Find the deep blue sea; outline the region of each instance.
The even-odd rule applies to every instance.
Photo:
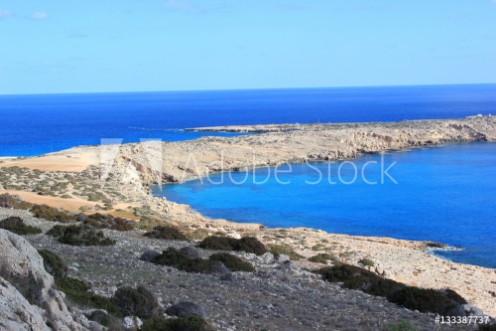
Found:
[[[181,129],[202,126],[251,124],[333,122],[392,121],[411,119],[456,118],[477,114],[496,113],[496,85],[470,85],[466,86],[436,86],[312,89],[256,90],[234,91],[85,94],[0,96],[0,156],[27,156],[56,151],[79,145],[99,144],[101,138],[122,138],[124,142],[135,142],[142,138],[159,138],[165,140],[183,140],[196,138],[206,133],[185,132]]]
[[[154,188],[154,194],[166,196],[170,200],[191,205],[194,209],[210,217],[228,219],[241,222],[258,222],[270,227],[292,227],[301,226],[321,229],[336,233],[373,236],[383,236],[407,239],[438,241],[464,250],[435,253],[458,262],[474,264],[496,268],[496,143],[453,144],[443,147],[385,154],[383,164],[380,155],[370,155],[353,161],[356,168],[348,163],[320,163],[286,166],[282,167],[276,177],[274,168],[264,168],[248,172],[217,174],[204,179]],[[381,164],[385,170],[392,166],[381,181]],[[369,161],[362,178],[362,170]],[[355,168],[358,175],[355,182]]]
[[[338,122],[392,121],[413,119],[462,118],[470,115],[496,113],[496,85],[438,86],[222,91],[44,95],[0,96],[0,156],[23,156],[38,155],[81,145],[96,145],[103,138],[121,138],[125,142],[135,142],[141,139],[153,138],[171,141],[193,139],[214,133],[189,132],[182,129],[201,126],[252,124]],[[265,185],[200,185],[196,182],[167,187],[164,194],[172,200],[186,202],[207,215],[246,222],[261,222],[269,226],[306,226],[342,233],[440,241],[465,249],[455,252],[439,253],[457,261],[496,267],[495,220],[495,146],[490,144],[454,146],[392,154],[385,159],[399,161],[392,171],[398,179],[398,184],[368,185],[357,183],[353,185],[303,185],[304,181],[314,175],[315,169],[294,165],[291,185],[279,186],[270,181]],[[365,162],[379,156],[369,156],[356,162]],[[226,136],[233,134],[217,133]]]

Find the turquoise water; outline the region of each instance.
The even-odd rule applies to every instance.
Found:
[[[384,156],[384,168],[394,164],[388,173],[397,183],[387,176],[381,181],[381,155],[371,155],[355,160],[358,176],[356,182],[350,185],[343,183],[353,181],[355,170],[350,164],[344,164],[341,169],[342,183],[337,179],[339,164],[317,163],[306,165],[293,165],[291,171],[274,176],[274,168],[259,169],[254,172],[219,174],[210,177],[210,181],[217,182],[224,176],[223,185],[213,184],[206,179],[154,188],[154,195],[162,195],[173,201],[188,204],[205,215],[216,218],[224,218],[240,222],[258,222],[270,227],[290,227],[301,226],[322,229],[330,232],[357,235],[383,236],[407,239],[438,241],[463,250],[436,253],[454,261],[496,268],[496,144],[492,143],[450,145],[443,147],[388,154]],[[319,179],[318,171],[324,172],[323,181],[315,185],[308,184]],[[370,161],[378,162],[365,167],[365,180],[360,175],[363,166]],[[329,184],[327,172],[331,164],[331,179],[338,184]],[[369,185],[365,181],[378,181],[377,185]],[[254,184],[266,179],[266,184]],[[280,184],[281,180],[290,184]]]

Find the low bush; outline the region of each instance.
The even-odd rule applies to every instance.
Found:
[[[84,281],[66,276],[67,272],[67,266],[59,256],[52,252],[47,250],[40,250],[39,253],[42,257],[44,262],[44,266],[47,272],[54,276],[56,286],[60,291],[64,292],[67,298],[72,303],[84,307],[107,310],[108,313],[121,317],[120,312],[118,308],[111,299],[97,295],[91,292],[88,284]]]
[[[345,288],[360,290],[368,294],[385,297],[391,302],[395,303],[409,309],[424,312],[431,312],[446,316],[461,315],[463,310],[459,306],[467,302],[462,297],[452,290],[436,290],[413,287],[387,279],[381,277],[367,270],[358,267],[345,264],[340,264],[335,266],[322,268],[316,272],[321,274],[326,281],[333,282],[342,282]]]
[[[336,259],[335,257],[329,254],[325,253],[321,253],[311,257],[308,260],[311,262],[325,264],[327,263],[327,261],[331,260],[335,261]]]
[[[155,226],[154,229],[144,234],[148,237],[152,238],[168,240],[178,240],[187,241],[189,240],[187,236],[180,232],[177,228],[170,226]]]
[[[35,217],[44,219],[49,221],[53,221],[63,223],[76,222],[76,217],[68,212],[61,210],[45,205],[34,205],[30,210]]]
[[[32,205],[30,203],[23,201],[17,196],[12,195],[5,193],[7,194],[1,194],[0,197],[0,208],[6,208],[23,209],[27,209],[31,208]]]
[[[226,253],[217,253],[210,256],[209,261],[215,261],[222,262],[229,270],[234,272],[239,271],[251,272],[255,271],[254,267],[250,263],[243,260],[237,256]]]
[[[448,295],[443,291],[406,286],[404,288],[396,292],[389,297],[390,301],[397,304],[412,310],[417,310],[421,312],[430,312],[437,313],[444,316],[456,316],[460,315],[457,311],[461,305],[457,302],[450,299]]]
[[[60,243],[66,244],[74,246],[107,246],[114,245],[116,242],[115,241],[105,237],[101,231],[97,231],[91,227],[86,225],[75,225],[65,226],[57,225],[47,232],[47,234],[57,238]]]
[[[479,325],[478,330],[479,331],[496,331],[496,324],[492,323],[488,324],[483,324]]]
[[[288,255],[292,261],[297,261],[303,258],[304,257],[295,252],[293,248],[290,246],[286,244],[278,244],[276,245],[271,245],[270,248],[270,252],[277,258],[280,254]]]
[[[159,314],[161,309],[156,298],[154,296],[149,290],[142,286],[138,286],[136,289],[129,287],[125,287],[119,288],[112,299],[115,305],[116,305],[123,316],[136,316],[142,319],[146,319],[154,317]]]
[[[236,245],[237,241],[237,239],[229,237],[213,236],[209,236],[204,239],[198,245],[200,248],[214,250],[224,250],[228,251],[233,250]]]
[[[15,233],[19,235],[32,235],[42,233],[41,229],[40,229],[36,227],[26,225],[22,219],[18,217],[10,217],[1,221],[0,222],[0,228],[2,228],[11,232]]]
[[[358,261],[359,264],[365,267],[372,268],[370,267],[374,267],[375,263],[371,260],[367,258],[363,258]]]
[[[96,213],[91,215],[85,216],[83,223],[91,226],[95,228],[101,229],[105,228],[120,231],[130,231],[134,229],[134,222],[130,220],[124,219],[110,215],[109,214],[105,215],[98,213]]]
[[[121,316],[119,308],[112,299],[96,295],[90,291],[90,287],[83,281],[69,277],[65,277],[56,279],[57,288],[61,291],[65,293],[70,302],[79,305],[79,306],[105,310],[111,314],[118,316]]]
[[[213,329],[208,325],[206,321],[198,317],[181,318],[173,319],[168,319],[161,317],[158,317],[146,320],[145,320],[143,325],[140,329],[140,331],[212,331]]]
[[[64,278],[67,274],[68,270],[67,266],[64,262],[59,256],[52,252],[48,250],[39,250],[38,253],[42,256],[44,263],[45,270],[52,275],[56,279]]]
[[[203,273],[207,273],[209,269],[209,265],[208,261],[199,258],[195,259],[191,259],[185,254],[179,251],[174,248],[169,248],[161,253],[162,254],[152,259],[152,263],[174,267],[179,270],[190,272]]]
[[[250,253],[253,253],[257,255],[261,255],[267,252],[266,248],[257,238],[253,237],[245,237],[238,239],[227,237],[215,236],[211,236],[206,238],[201,242],[200,241],[199,247],[206,249],[214,250],[237,251],[242,251]]]
[[[211,273],[215,269],[213,266],[213,262],[221,262],[231,271],[255,271],[252,265],[236,256],[226,253],[213,254],[208,260],[197,258],[192,259],[184,253],[173,248],[169,248],[160,255],[152,259],[152,263],[174,267],[179,270],[188,272],[205,273]]]

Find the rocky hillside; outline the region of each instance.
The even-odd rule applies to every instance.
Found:
[[[133,324],[141,325],[144,330],[423,330],[450,330],[455,327],[434,325],[435,313],[414,311],[392,302],[391,297],[367,294],[362,284],[358,287],[346,285],[348,280],[360,283],[357,272],[369,282],[390,282],[380,276],[361,268],[337,282],[328,277],[341,262],[322,255],[312,263],[270,250],[256,239],[237,239],[225,237],[210,237],[193,240],[190,234],[176,227],[169,226],[147,231],[134,229],[125,222],[104,216],[85,216],[69,214],[66,219],[58,217],[59,222],[34,217],[31,211],[0,208],[0,227],[7,227],[19,233],[32,233],[35,228],[42,233],[25,235],[25,239],[5,230],[0,230],[0,250],[3,255],[0,273],[1,298],[0,325],[9,330],[44,330],[48,327],[58,330],[103,330],[106,326],[113,330],[122,330],[124,320],[131,329]],[[430,299],[439,295],[450,304],[427,308],[431,310],[441,309],[448,314],[481,314],[480,310],[462,303],[455,293],[447,296],[442,291],[430,293]],[[169,321],[195,323],[176,327]],[[458,326],[458,330],[474,330],[474,327]],[[15,218],[22,223],[4,222]],[[386,283],[393,289],[397,283]],[[54,214],[46,213],[46,219]]]

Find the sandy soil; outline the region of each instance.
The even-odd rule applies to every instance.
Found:
[[[0,160],[0,167],[11,167],[15,166],[52,172],[53,171],[76,172],[80,172],[86,169],[91,165],[98,165],[99,161],[98,155],[96,154],[94,150],[84,151],[76,149],[70,149],[65,151],[48,154],[38,157],[34,157],[15,159],[10,158],[2,160]]]

